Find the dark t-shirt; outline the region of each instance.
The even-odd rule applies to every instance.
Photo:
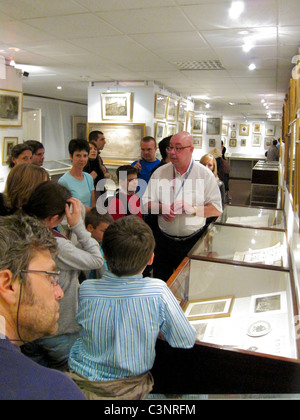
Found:
[[[86,399],[74,382],[63,373],[43,367],[34,362],[22,354],[18,346],[14,345],[7,339],[0,335],[0,400],[86,400]]]

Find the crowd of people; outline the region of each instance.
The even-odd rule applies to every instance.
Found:
[[[226,201],[226,179],[222,179],[213,153],[203,157],[200,164],[193,159],[193,138],[189,133],[183,132],[164,139],[159,145],[162,160],[157,159],[156,154],[158,147],[153,137],[144,137],[141,142],[141,159],[117,169],[118,187],[113,194],[108,194],[98,183],[111,177],[100,155],[106,141],[103,133],[97,131],[90,134],[89,140],[71,140],[68,148],[73,167],[57,181],[51,181],[43,165],[45,153],[44,147],[40,142],[29,141],[13,149],[8,163],[11,168],[0,202],[0,331],[0,399],[141,399],[153,389],[153,380],[151,373],[155,358],[155,344],[160,333],[172,347],[193,348],[197,333],[187,319],[178,302],[165,283],[207,228],[208,223],[221,215]]]

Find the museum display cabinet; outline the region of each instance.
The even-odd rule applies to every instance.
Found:
[[[279,171],[279,162],[268,162],[261,160],[259,160],[252,170],[251,195],[250,202],[251,205],[256,205],[271,207],[276,207],[278,200]]]
[[[265,160],[265,156],[260,154],[246,155],[242,153],[226,153],[226,157],[229,162],[231,170],[230,174],[231,178],[246,179],[251,180],[252,173],[252,169],[257,162]]]
[[[213,261],[221,261],[236,265],[243,265],[252,266],[253,264],[281,270],[289,270],[290,266],[289,255],[285,231],[260,228],[239,227],[235,226],[212,224],[200,240],[196,244],[190,252],[188,256],[193,259]]]
[[[72,163],[71,163],[70,159],[63,159],[61,160],[53,160],[45,161],[43,165],[44,169],[46,169],[50,176],[52,180],[57,180],[68,171],[70,171],[72,167]]]
[[[154,392],[210,394],[300,393],[300,368],[299,349],[298,308],[292,272],[287,269],[272,269],[259,265],[250,266],[229,264],[223,261],[201,260],[192,257],[185,259],[169,281],[168,285],[197,331],[197,342],[191,350],[173,349],[163,340],[158,340],[156,348],[157,358],[152,372],[155,380]]]
[[[223,224],[235,226],[240,226],[256,228],[263,228],[277,230],[286,230],[286,224],[284,211],[280,209],[271,209],[259,207],[237,206],[229,205],[225,207],[224,211],[221,216],[217,219],[216,224]]]

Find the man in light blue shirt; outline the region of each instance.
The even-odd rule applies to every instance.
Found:
[[[142,273],[147,264],[151,264],[153,260],[155,243],[151,229],[140,219],[133,216],[120,219],[109,227],[104,234],[103,249],[110,272],[106,272],[101,280],[89,280],[83,283],[80,289],[77,321],[82,327],[82,337],[76,342],[71,351],[69,365],[72,371],[71,377],[85,391],[88,398],[98,399],[113,398],[140,399],[153,388],[153,380],[149,371],[153,366],[155,358],[155,343],[160,332],[172,347],[185,348],[192,348],[195,342],[196,332],[187,319],[174,296],[163,281],[149,278],[143,278]]]

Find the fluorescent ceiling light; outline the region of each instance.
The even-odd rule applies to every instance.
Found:
[[[231,7],[229,11],[229,15],[231,19],[238,19],[243,12],[245,8],[245,6],[244,2],[240,1],[233,1]]]

